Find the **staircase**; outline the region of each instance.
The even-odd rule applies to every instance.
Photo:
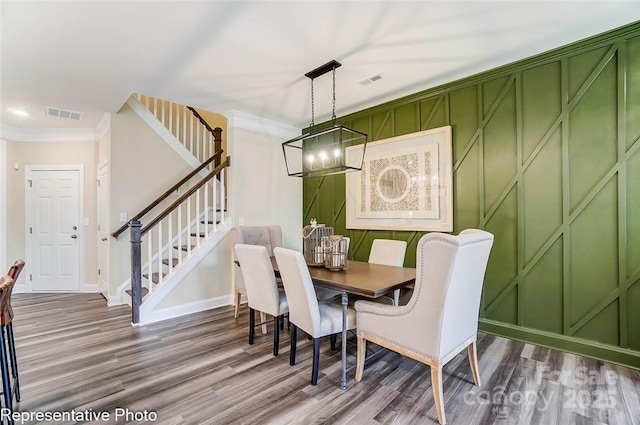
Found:
[[[121,285],[122,300],[132,306],[132,323],[137,324],[150,322],[154,310],[165,298],[226,235],[231,227],[231,221],[226,218],[225,170],[230,164],[230,157],[223,157],[221,133],[223,129],[210,127],[195,109],[142,95],[134,95],[128,102],[141,117],[160,134],[169,142],[182,146],[181,154],[186,161],[198,166],[138,213],[126,224],[111,234],[114,238],[123,237],[127,232],[131,243],[131,277]],[[182,194],[171,203],[169,196],[177,192]]]

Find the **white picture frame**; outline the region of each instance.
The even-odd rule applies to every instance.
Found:
[[[453,231],[453,182],[452,159],[452,133],[450,125],[438,128],[368,143],[366,147],[362,171],[346,173],[346,229],[415,231],[436,231],[449,232]],[[350,156],[362,154],[363,145],[357,145],[346,149],[347,162]]]

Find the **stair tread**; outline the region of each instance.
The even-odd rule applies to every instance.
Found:
[[[159,277],[159,273],[152,273],[152,277],[151,279],[153,283],[157,283],[160,281]],[[148,274],[143,274],[142,276],[146,279],[148,279]],[[163,277],[166,276],[166,272],[162,274]]]
[[[182,245],[181,248],[182,251],[187,251],[187,245]],[[195,245],[190,245],[192,251],[196,246],[197,245]],[[178,249],[178,246],[177,245],[173,247],[174,249]]]
[[[193,237],[195,237],[199,235],[194,232],[193,232],[189,235]],[[200,232],[199,237],[204,237],[206,236],[204,232]],[[214,232],[209,232],[209,236],[210,235]]]
[[[142,287],[142,297],[146,296],[148,292],[148,289],[144,287]],[[124,291],[130,296],[132,297],[132,293],[131,289],[128,289]]]
[[[208,220],[206,223],[209,224],[214,224],[213,220]],[[201,220],[200,223],[205,224],[205,222],[204,220]],[[219,224],[220,222],[221,221],[216,221],[215,224]]]
[[[172,266],[174,267],[179,263],[179,259],[177,258],[171,258]],[[169,265],[169,259],[163,259],[162,262],[163,264],[168,265]]]

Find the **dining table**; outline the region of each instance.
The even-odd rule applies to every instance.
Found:
[[[360,261],[348,260],[346,269],[334,271],[323,267],[309,266],[310,275],[314,285],[338,291],[341,295],[342,314],[341,375],[341,387],[344,391],[348,388],[346,375],[347,371],[347,353],[346,349],[347,333],[347,313],[349,298],[349,294],[372,299],[380,297],[391,291],[397,290],[415,282],[416,268],[391,266],[376,264]],[[273,256],[271,260],[275,273],[279,274],[277,262]]]

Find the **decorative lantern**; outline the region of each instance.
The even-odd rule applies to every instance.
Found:
[[[347,269],[347,240],[341,235],[330,235],[324,239],[324,266],[329,269],[334,271]]]
[[[334,229],[331,227],[327,227],[323,224],[317,224],[314,218],[311,225],[304,226],[302,234],[303,240],[303,253],[307,265],[312,266],[324,266],[325,264],[324,241],[331,235],[333,235]]]

